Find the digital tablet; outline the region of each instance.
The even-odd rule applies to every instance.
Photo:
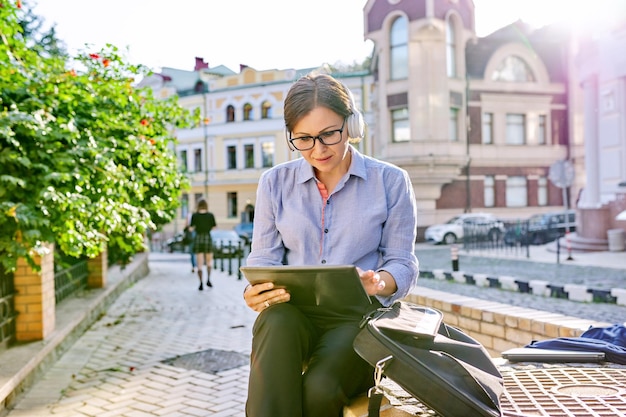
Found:
[[[362,284],[355,266],[351,265],[330,265],[328,266],[242,266],[240,269],[245,278],[252,284],[271,282],[275,283],[275,288],[285,288],[290,294],[290,302],[300,307],[325,307],[342,311],[346,308],[354,308],[358,310],[370,308],[372,303]]]
[[[605,360],[605,353],[597,351],[581,351],[567,350],[547,349],[522,347],[523,348],[513,348],[501,353],[502,357],[512,362],[559,362],[563,363],[576,362],[600,362]]]

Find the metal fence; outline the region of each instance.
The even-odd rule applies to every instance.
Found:
[[[238,279],[242,279],[242,274],[238,267],[242,265],[243,259],[246,257],[250,250],[250,244],[245,244],[240,241],[235,242],[229,241],[221,241],[213,244],[213,267],[222,271],[228,271],[228,275],[232,275],[236,272]]]
[[[88,276],[88,264],[87,260],[82,260],[64,269],[55,272],[55,299],[57,304],[68,297],[75,292],[80,289],[86,288]]]
[[[15,289],[14,288],[14,277],[13,273],[7,273],[1,265],[0,268],[0,348],[5,348],[15,341],[17,311],[15,311],[14,304]]]
[[[528,256],[529,252],[529,241],[527,238],[527,231],[528,221],[516,220],[506,220],[495,223],[479,224],[465,224],[463,228],[464,232],[463,241],[463,249],[467,251],[482,251],[505,252],[510,255],[515,256]]]
[[[526,219],[503,220],[496,224],[468,224],[464,225],[463,249],[469,251],[476,250],[505,252],[514,256],[524,256],[529,257],[530,249],[530,245],[539,245],[551,242],[557,242],[557,247],[560,238],[564,237],[568,229],[569,225],[565,224],[548,224],[540,225],[534,224]],[[573,227],[571,231],[575,230]]]

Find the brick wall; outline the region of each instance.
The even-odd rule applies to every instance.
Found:
[[[525,345],[534,340],[541,340],[559,337],[577,337],[591,326],[610,326],[610,323],[604,323],[557,314],[529,308],[519,307],[457,295],[425,288],[420,289],[406,297],[408,301],[438,309],[444,314],[444,320],[447,324],[460,328],[484,345],[493,357],[498,357],[504,350]]]
[[[35,263],[41,267],[40,271],[35,271],[23,258],[17,259],[17,267],[14,275],[15,299],[15,309],[18,314],[16,321],[16,341],[31,341],[43,339],[55,330],[55,300],[54,277],[54,245],[47,245],[42,254],[35,256]]]

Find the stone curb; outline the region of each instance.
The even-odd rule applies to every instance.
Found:
[[[427,278],[450,281],[472,285],[494,288],[510,291],[563,299],[580,302],[591,302],[615,304],[626,306],[626,289],[619,288],[605,289],[590,288],[584,285],[572,284],[557,285],[548,281],[538,280],[524,280],[509,276],[490,276],[486,274],[469,274],[462,271],[447,271],[440,268],[431,270],[420,271],[420,278]]]

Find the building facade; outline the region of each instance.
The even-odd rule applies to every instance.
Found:
[[[506,219],[526,218],[533,214],[573,207],[584,182],[583,89],[576,81],[578,68],[574,63],[574,43],[567,32],[553,26],[533,31],[521,22],[507,26],[483,38],[475,35],[473,2],[469,0],[368,0],[364,6],[364,36],[375,44],[370,71],[336,74],[352,91],[367,123],[366,136],[359,146],[362,152],[398,165],[410,173],[418,202],[420,230],[466,211],[488,211]],[[204,122],[195,128],[177,132],[179,142],[176,151],[193,187],[184,197],[178,219],[164,230],[166,236],[181,230],[199,198],[206,196],[220,228],[231,228],[239,222],[252,220],[258,177],[269,167],[299,156],[286,147],[282,103],[288,89],[297,78],[313,70],[331,72],[327,67],[260,71],[243,66],[238,73],[222,66],[211,68],[199,58],[193,71],[166,68],[142,84],[152,86],[162,95],[178,94],[182,106],[199,111]],[[555,180],[555,170],[565,162],[571,171],[566,184]]]
[[[283,101],[292,82],[311,71],[330,72],[323,66],[316,68],[257,71],[249,67],[242,67],[238,73],[222,66],[211,68],[200,58],[196,58],[196,68],[192,71],[167,68],[143,81],[142,86],[151,86],[161,98],[176,94],[182,107],[198,112],[202,121],[197,127],[176,132],[178,143],[175,151],[178,156],[180,169],[187,173],[191,186],[189,192],[184,194],[176,220],[163,229],[165,239],[182,230],[185,226],[189,213],[194,211],[197,203],[201,198],[207,197],[210,211],[214,213],[219,228],[232,229],[237,223],[252,221],[258,180],[263,171],[275,165],[298,157],[300,153],[291,151],[287,145],[283,116]],[[350,88],[369,126],[373,126],[374,122],[368,109],[372,77],[368,72],[345,74],[333,74]],[[365,153],[369,153],[365,139],[358,147]]]
[[[377,130],[372,133],[374,156],[393,162],[411,172],[420,211],[420,225],[438,223],[464,211],[488,211],[505,218],[525,217],[538,212],[560,209],[571,204],[569,199],[574,183],[564,191],[550,180],[550,169],[554,162],[572,159],[583,140],[572,122],[580,102],[579,88],[569,83],[573,67],[569,52],[570,40],[566,33],[553,28],[532,31],[520,21],[482,38],[476,37],[474,25],[474,8],[472,0],[416,0],[412,1],[368,0],[364,8],[365,36],[374,42],[374,116],[377,120]]]
[[[577,58],[579,69],[579,82],[584,92],[585,104],[584,110],[585,152],[585,186],[580,195],[578,206],[580,225],[575,242],[578,246],[588,249],[606,250],[608,243],[608,231],[626,230],[626,57],[623,52],[626,48],[626,24],[622,21],[621,26],[607,28],[602,35],[587,40]]]

